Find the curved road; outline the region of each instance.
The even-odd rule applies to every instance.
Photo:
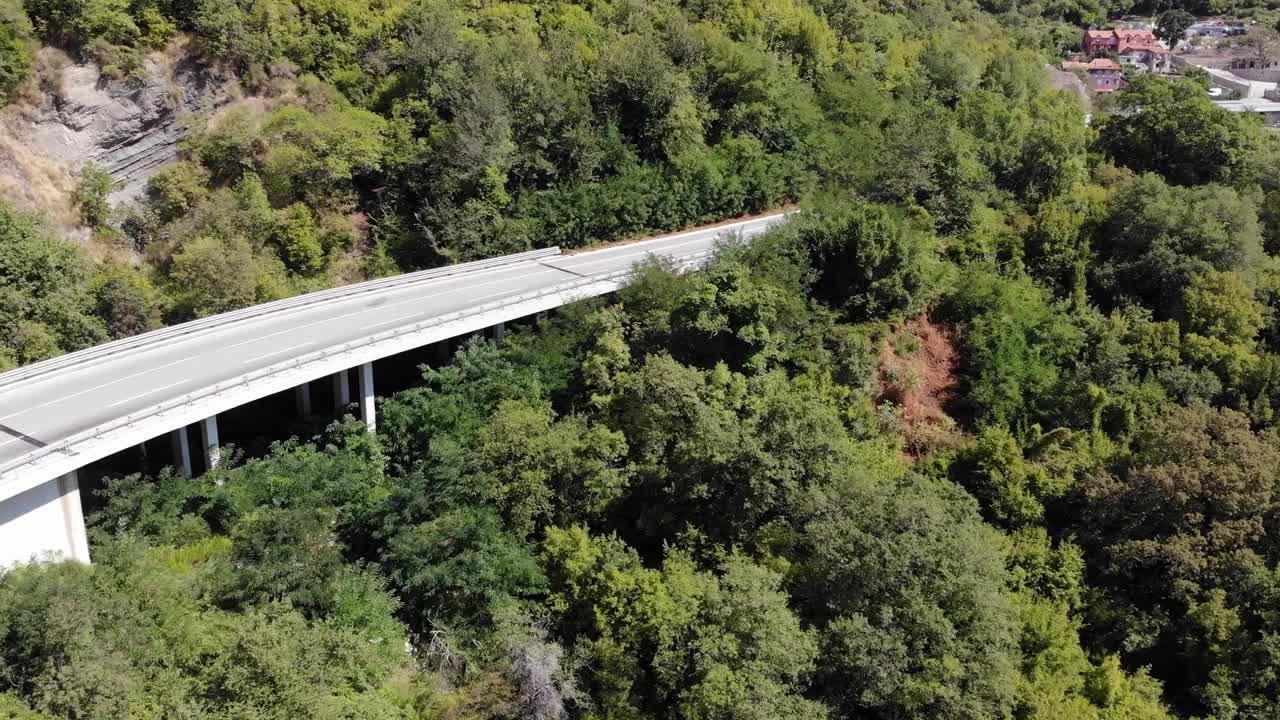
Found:
[[[489,310],[485,322],[528,309],[528,299],[559,293],[552,305],[614,289],[637,262],[652,254],[690,263],[705,255],[718,239],[734,232],[744,237],[757,234],[784,216],[777,214],[722,226],[570,255],[531,253],[341,288],[208,318],[65,356],[0,375],[0,501],[86,463],[119,449],[121,443],[90,445],[108,435],[122,436],[136,426],[135,443],[192,421],[177,409],[218,388],[243,388],[234,403],[280,391],[279,383],[259,382],[287,369],[299,371],[289,380],[295,384],[333,370],[319,362],[345,349],[370,347],[374,340],[435,323],[444,332],[445,321]],[[398,352],[404,342],[360,357],[360,362]],[[56,453],[65,459],[55,464],[48,458]]]

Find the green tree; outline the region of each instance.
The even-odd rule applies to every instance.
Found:
[[[1176,49],[1180,42],[1185,38],[1186,32],[1196,21],[1195,16],[1181,8],[1173,8],[1162,13],[1157,17],[1155,34],[1167,43],[1170,49]]]
[[[1029,425],[1052,407],[1052,396],[1065,368],[1083,344],[1083,335],[1072,323],[1061,305],[1050,301],[1045,292],[1024,275],[1004,277],[974,266],[968,274],[969,280],[948,300],[943,310],[946,316],[964,322],[963,341],[968,354],[965,374],[967,404],[977,418],[984,421],[1009,423],[1015,427]]]
[[[1190,407],[1168,406],[1135,437],[1133,456],[1113,471],[1101,470],[1085,475],[1078,486],[1072,525],[1097,576],[1096,584],[1106,592],[1088,608],[1092,634],[1108,647],[1127,649],[1130,660],[1151,664],[1157,676],[1165,679],[1175,706],[1189,715],[1222,709],[1220,701],[1232,698],[1235,669],[1252,663],[1235,654],[1242,611],[1236,606],[1252,578],[1266,567],[1271,545],[1266,532],[1275,518],[1275,462],[1280,459],[1274,436],[1254,434],[1245,415],[1198,404]]]
[[[1192,362],[1213,368],[1231,383],[1239,383],[1259,361],[1255,340],[1264,323],[1264,310],[1240,274],[1211,271],[1195,276],[1184,291],[1187,333],[1183,339],[1183,355]]]
[[[2,22],[0,26],[0,99],[9,100],[13,94],[29,77],[32,65],[31,53],[27,39],[20,28],[8,22]],[[21,19],[25,21],[25,14]]]
[[[1258,160],[1263,155],[1261,131],[1240,113],[1229,113],[1215,106],[1207,94],[1193,82],[1144,73],[1138,76],[1119,94],[1114,112],[1101,122],[1098,129],[1098,143],[1100,150],[1119,164],[1139,172],[1157,172],[1174,185],[1197,185],[1212,182],[1220,182],[1241,186],[1256,179],[1260,170]]]
[[[252,305],[257,295],[257,277],[258,265],[252,250],[244,239],[238,237],[225,240],[204,236],[185,242],[174,255],[169,277],[173,295],[177,300],[176,311],[188,317],[202,317]]]
[[[798,570],[797,597],[808,621],[820,626],[823,662],[818,685],[833,707],[845,715],[868,714],[879,717],[945,716],[965,719],[1007,715],[1015,698],[1017,675],[1017,629],[1015,612],[1004,591],[1005,571],[989,530],[978,518],[975,502],[960,489],[910,476],[896,483],[882,484],[854,478],[812,497],[813,515],[804,527],[804,562]]]
[[[503,401],[479,434],[481,454],[495,476],[499,506],[504,508],[513,528],[528,536],[547,524],[599,521],[624,492],[628,478],[622,462],[626,447],[624,434],[574,415],[554,421],[550,408],[519,401]]]
[[[145,275],[127,266],[114,265],[109,267],[95,278],[91,287],[94,303],[94,313],[104,324],[108,335],[114,339],[122,338],[142,333],[159,327],[161,323],[162,299],[159,292]]]
[[[928,302],[935,272],[929,237],[887,207],[855,199],[847,202],[832,201],[829,206],[805,214],[795,225],[799,243],[816,275],[813,293],[853,321],[878,320],[917,314]]]
[[[314,273],[321,268],[324,262],[324,249],[321,244],[314,216],[309,207],[298,201],[278,212],[273,233],[273,241],[286,265],[295,272],[306,274]]]
[[[1099,257],[1092,274],[1100,296],[1117,305],[1127,298],[1141,301],[1161,319],[1176,317],[1183,305],[1182,290],[1196,276],[1211,270],[1252,274],[1260,264],[1263,253],[1255,203],[1248,197],[1226,186],[1178,187],[1169,185],[1155,175],[1143,175],[1124,183],[1113,191],[1109,215],[1095,237],[1094,247]]]
[[[820,706],[799,694],[813,668],[818,649],[813,632],[802,629],[781,591],[781,575],[737,555],[721,563],[716,574],[699,571],[686,554],[670,551],[660,570],[644,568],[636,554],[614,536],[593,537],[580,527],[548,530],[544,551],[552,583],[551,605],[562,617],[566,632],[587,647],[597,671],[593,679],[604,710],[611,713],[640,711],[677,718],[825,718]]]
[[[104,227],[110,219],[111,208],[108,197],[114,185],[114,180],[108,172],[89,161],[80,171],[80,180],[75,195],[80,211],[81,220],[84,224],[94,228]]]
[[[198,163],[187,161],[181,161],[161,170],[147,180],[147,196],[162,221],[173,220],[186,214],[208,195],[207,187],[210,177],[208,171]]]
[[[91,314],[91,299],[88,286],[91,262],[76,244],[49,236],[40,216],[14,211],[0,204],[0,322],[13,331],[0,341],[18,363],[30,362],[91,345],[106,338],[106,333],[100,321]]]

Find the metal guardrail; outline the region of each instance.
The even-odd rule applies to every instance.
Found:
[[[439,268],[435,268],[318,291],[215,315],[109,342],[22,367],[0,374],[0,389],[33,377],[96,361],[122,352],[219,327],[249,318],[263,317],[337,299],[398,286],[407,286],[454,275],[465,274],[530,260],[560,255],[560,247],[547,248]]]
[[[350,351],[358,347],[379,343],[396,337],[510,305],[599,283],[627,277],[634,272],[634,267],[601,275],[578,279],[536,291],[498,300],[372,335],[362,341],[344,343],[266,367],[150,407],[42,447],[0,466],[0,477],[49,454],[66,451],[74,445],[134,424],[142,420],[225,391],[237,385],[245,385],[263,378]],[[714,253],[713,249],[669,258],[681,267],[689,266]]]

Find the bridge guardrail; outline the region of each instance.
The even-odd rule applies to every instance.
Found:
[[[340,298],[402,285],[410,285],[453,275],[471,273],[524,261],[560,255],[560,247],[545,248],[493,258],[381,278],[300,295],[207,317],[102,344],[25,366],[0,374],[0,389],[20,381],[73,366],[87,364],[120,352],[211,329],[252,317],[262,317]]]

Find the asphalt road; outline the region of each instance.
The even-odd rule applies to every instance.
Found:
[[[301,355],[360,340],[368,336],[479,305],[544,289],[579,278],[604,276],[628,269],[650,254],[678,258],[707,250],[721,237],[734,232],[746,237],[757,234],[782,216],[775,215],[717,227],[576,254],[534,259],[346,297],[340,297],[294,309],[255,316],[114,353],[109,356],[20,380],[0,389],[0,466],[18,460],[32,451],[153,406]]]

